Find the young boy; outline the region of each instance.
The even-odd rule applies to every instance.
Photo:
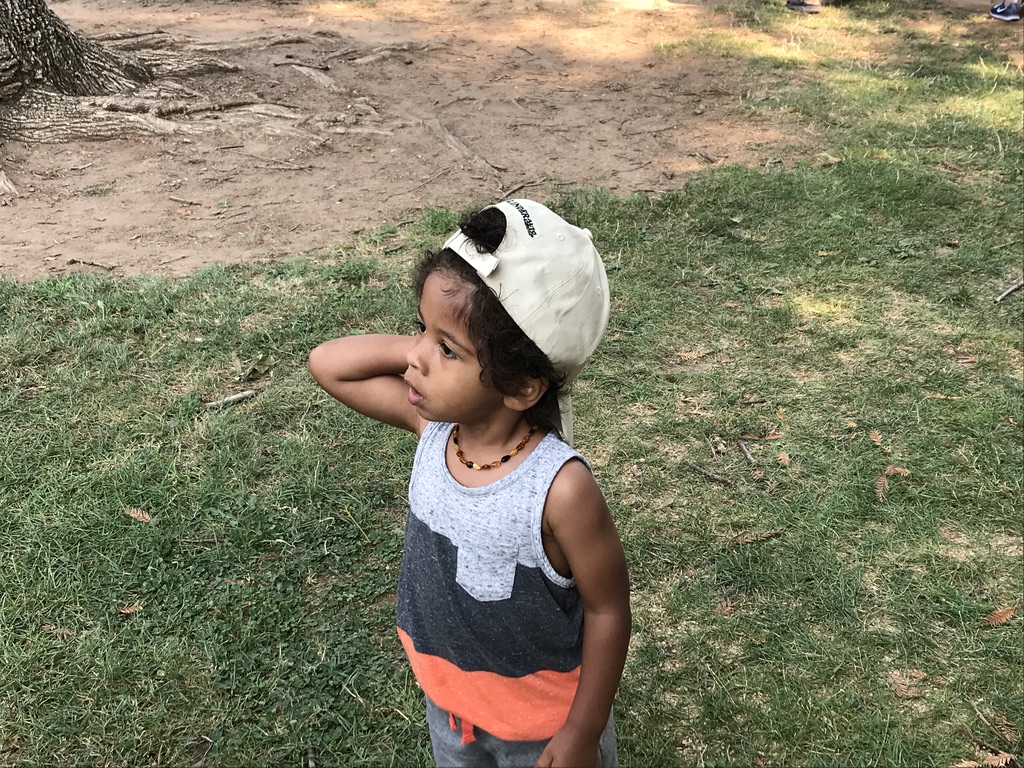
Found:
[[[612,704],[625,661],[631,625],[628,576],[622,547],[608,508],[584,458],[571,448],[572,414],[567,388],[596,348],[608,323],[609,299],[605,269],[587,230],[579,229],[535,201],[504,201],[468,217],[439,253],[426,253],[415,276],[419,307],[414,336],[359,335],[328,341],[312,351],[309,363],[314,378],[329,394],[362,414],[415,433],[419,438],[410,484],[410,504],[398,590],[398,632],[426,699],[434,758],[439,766],[617,766]]]

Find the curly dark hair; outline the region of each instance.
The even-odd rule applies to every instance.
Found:
[[[477,351],[477,358],[481,368],[481,380],[503,395],[516,395],[528,378],[541,378],[549,383],[548,389],[537,403],[525,412],[524,416],[531,426],[559,432],[560,419],[558,398],[565,388],[565,378],[558,374],[549,359],[513,320],[492,290],[484,283],[474,268],[452,250],[446,248],[436,252],[426,251],[413,274],[416,298],[421,299],[425,281],[431,274],[438,273],[467,283],[462,304],[456,311],[464,322]],[[492,253],[500,246],[506,231],[506,217],[499,208],[489,208],[462,216],[460,229],[482,252]]]

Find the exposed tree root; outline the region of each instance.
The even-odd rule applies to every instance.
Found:
[[[0,111],[0,135],[13,139],[33,143],[57,143],[79,140],[106,140],[131,135],[169,135],[177,133],[190,134],[200,133],[201,129],[186,123],[177,123],[148,112],[110,111],[94,99],[72,97],[41,90],[33,90],[23,96],[13,107]]]
[[[182,84],[179,80],[215,72],[236,72],[241,68],[210,54],[300,43],[309,44],[325,37],[339,37],[333,33],[319,31],[310,35],[275,35],[225,43],[203,43],[157,29],[115,32],[84,41],[90,51],[107,56],[109,61],[131,61],[135,68],[148,74],[144,83],[125,81],[109,95],[65,96],[54,89],[29,86],[19,97],[0,102],[0,136],[32,143],[58,143],[77,140],[104,140],[133,135],[196,134],[224,126],[224,120],[205,122],[186,118],[210,112],[233,113],[230,122],[242,125],[258,123],[265,132],[297,135],[323,141],[329,135],[354,134],[390,135],[399,125],[362,126],[362,118],[378,116],[372,105],[357,98],[353,112],[304,115],[254,97],[213,103],[208,96]],[[359,50],[337,51],[318,62],[302,62],[285,57],[279,64],[292,66],[328,91],[338,91],[336,84],[325,72],[331,59],[341,58],[356,66],[393,56],[432,49],[441,44],[406,43]],[[479,160],[464,144],[457,148],[471,158]],[[445,142],[459,141],[445,130]],[[187,119],[170,120],[173,115]]]
[[[235,72],[240,71],[241,67],[222,60],[193,53],[183,53],[168,50],[160,51],[147,50],[135,52],[134,57],[152,70],[155,78],[177,78],[190,77],[217,72]]]
[[[6,202],[9,198],[18,197],[19,195],[17,188],[13,184],[6,175],[3,170],[0,170],[0,205],[6,204]]]
[[[222,111],[257,102],[250,100],[211,104],[203,95],[178,83],[163,79],[145,86],[124,80],[115,96],[67,96],[45,88],[29,89],[18,98],[0,106],[0,136],[32,143],[58,143],[76,140],[105,140],[131,135],[197,134],[206,129],[194,124],[166,120],[171,115],[189,115],[201,112]],[[132,58],[154,78],[183,78],[224,71],[240,71],[238,66],[201,53],[165,49],[188,41],[157,31],[143,34],[134,33],[109,36],[105,47],[132,52]]]

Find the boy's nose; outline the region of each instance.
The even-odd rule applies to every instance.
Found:
[[[422,351],[423,337],[421,336],[413,346],[412,346],[407,354],[407,365],[411,368],[421,370]]]

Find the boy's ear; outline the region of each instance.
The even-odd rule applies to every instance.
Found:
[[[547,391],[550,385],[546,378],[538,377],[527,377],[524,381],[517,394],[504,396],[504,403],[509,409],[525,412],[535,405]]]

